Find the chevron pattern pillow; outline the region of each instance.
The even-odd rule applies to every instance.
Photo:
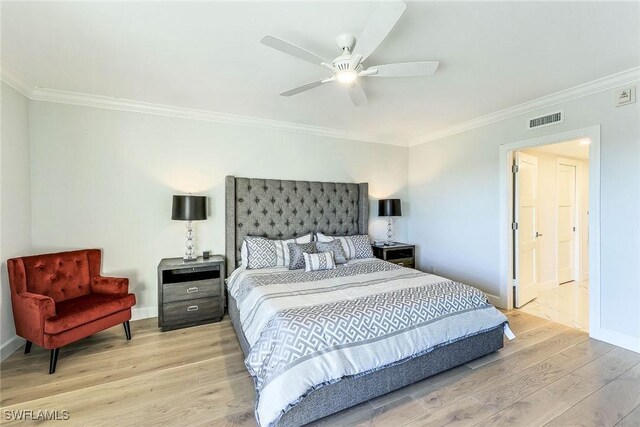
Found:
[[[374,257],[369,236],[365,235],[339,236],[331,237],[333,236],[327,236],[319,232],[316,234],[318,243],[326,243],[335,241],[339,241],[346,255],[346,260],[355,259],[372,258]]]
[[[331,270],[336,268],[333,252],[326,252],[311,254],[304,252],[303,254],[305,265],[305,271],[307,272],[325,270]]]

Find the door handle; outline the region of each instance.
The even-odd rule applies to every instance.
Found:
[[[542,237],[542,234],[538,232],[537,231],[535,237],[538,238],[538,237]]]

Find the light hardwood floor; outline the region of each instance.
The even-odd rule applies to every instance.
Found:
[[[244,367],[241,352],[229,320],[215,324],[163,333],[158,331],[155,319],[131,322],[133,341],[125,341],[122,327],[112,328],[61,350],[56,374],[47,375],[49,352],[35,346],[28,356],[19,351],[0,364],[0,388],[1,424],[12,425],[5,419],[7,410],[68,410],[71,417],[68,422],[56,421],[55,425],[142,425],[201,426],[210,425],[255,425],[253,413],[254,394],[252,381]],[[440,425],[519,426],[549,425],[554,426],[640,426],[640,355],[593,339],[583,332],[517,311],[508,312],[512,330],[519,336],[500,351],[322,420],[316,425],[436,426]]]

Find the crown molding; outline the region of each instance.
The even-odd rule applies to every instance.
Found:
[[[564,90],[471,120],[425,135],[405,141],[393,141],[385,140],[366,134],[330,128],[216,112],[205,110],[180,107],[84,93],[35,87],[20,76],[2,66],[0,76],[3,81],[30,99],[49,102],[53,102],[141,113],[235,125],[290,132],[356,141],[410,147],[437,140],[473,129],[569,101],[640,80],[640,66]]]
[[[394,143],[366,134],[344,130],[287,122],[204,110],[187,108],[84,93],[36,87],[15,73],[3,67],[0,71],[0,76],[3,81],[30,99],[39,101],[52,102],[75,105],[156,115],[212,122],[223,124],[245,126],[269,130],[274,130],[341,139],[390,145],[403,145],[399,143]]]
[[[425,135],[409,140],[407,146],[414,146],[444,138],[456,134],[514,117],[532,112],[541,109],[617,87],[626,84],[640,80],[640,67],[636,67],[631,69],[604,77],[599,79],[564,90],[483,116]]]
[[[0,76],[1,80],[28,98],[31,98],[34,90],[34,86],[30,84],[24,79],[20,76],[3,66],[0,70]]]
[[[218,112],[137,101],[133,100],[53,89],[35,88],[31,96],[33,100],[61,103],[116,110],[158,115],[226,124],[254,127],[269,130],[275,130],[342,139],[391,145],[388,141],[380,139],[370,135],[344,130],[259,118]]]

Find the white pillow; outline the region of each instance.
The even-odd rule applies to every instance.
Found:
[[[303,252],[303,256],[305,261],[305,271],[307,272],[325,270],[331,270],[336,268],[333,252],[329,251],[330,252],[314,253],[310,254],[310,253]]]
[[[372,258],[374,257],[369,236],[365,235],[339,236],[331,237],[333,236],[327,236],[319,232],[315,234],[318,242],[331,242],[337,239],[341,244],[346,256],[347,260],[354,259]]]
[[[288,243],[310,243],[313,239],[313,233],[308,234],[297,238],[285,240],[274,240],[274,242],[278,242],[280,244],[286,249],[288,248]],[[248,267],[248,258],[247,243],[243,238],[243,242],[241,248],[241,265],[246,268]],[[282,264],[284,267],[289,265],[289,258],[288,250],[285,251],[286,262],[287,263]],[[284,262],[285,260],[283,257],[282,261]]]

